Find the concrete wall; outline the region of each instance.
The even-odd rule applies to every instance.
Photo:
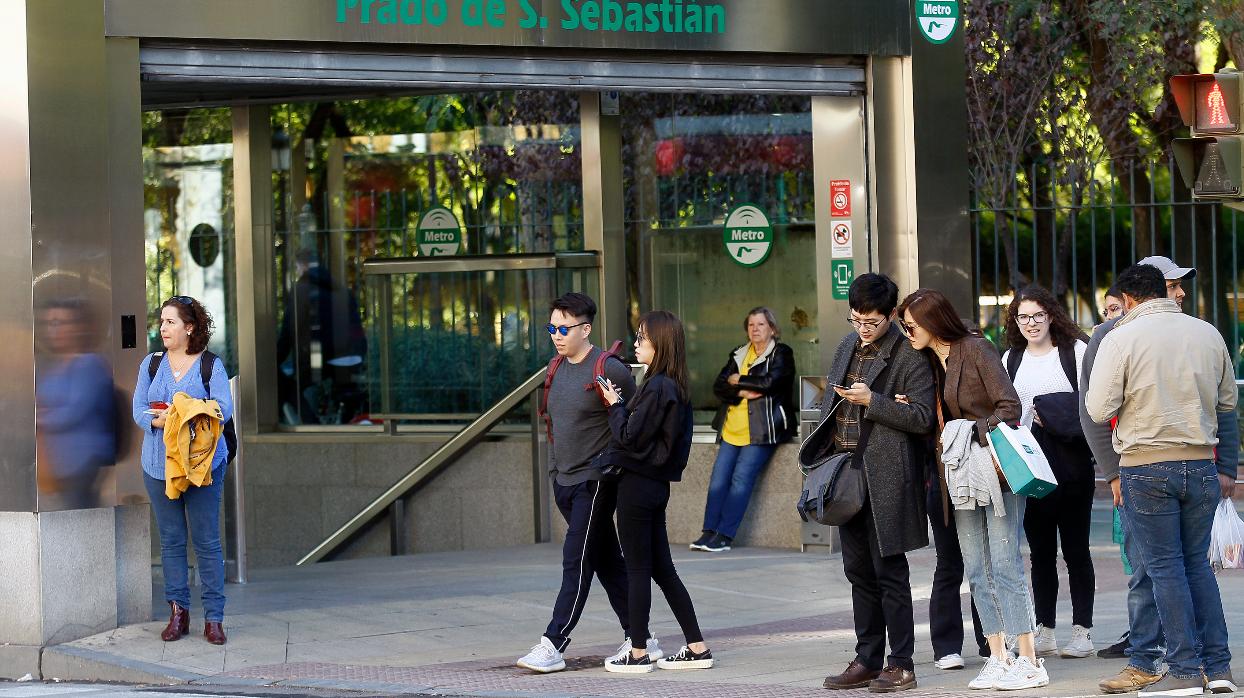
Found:
[[[254,567],[291,565],[396,481],[437,445],[404,437],[359,439],[346,443],[326,437],[301,435],[247,439],[245,446],[249,562]],[[508,547],[534,542],[530,441],[520,438],[482,442],[441,473],[406,503],[406,531],[411,553]],[[793,509],[801,486],[794,445],[781,447],[759,482],[738,537],[741,545],[794,548],[800,544],[800,522]],[[717,447],[710,444],[695,444],[683,482],[674,484],[668,514],[671,541],[685,545],[699,536],[707,487]],[[337,555],[339,559],[390,554],[390,528],[387,516],[366,530]],[[555,539],[564,535],[564,524],[555,510],[551,517]]]

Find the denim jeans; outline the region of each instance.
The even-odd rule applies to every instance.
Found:
[[[1006,513],[1003,517],[994,516],[994,506],[965,510],[954,510],[955,522],[964,561],[964,568],[980,618],[983,633],[988,636],[1004,632],[1011,636],[1033,632],[1033,610],[1020,549],[1026,497],[1002,493]]]
[[[1203,668],[1206,675],[1215,675],[1228,671],[1231,658],[1226,624],[1218,586],[1209,564],[1207,555],[1214,512],[1222,495],[1215,466],[1211,460],[1167,462],[1121,468],[1121,477],[1128,533],[1136,539],[1136,547],[1152,582],[1155,603],[1167,643],[1166,661],[1171,675],[1186,679],[1199,677]]]
[[[745,513],[756,481],[776,450],[776,445],[749,445],[741,447],[721,442],[712,472],[707,497],[703,527],[704,531],[712,531],[733,539]]]
[[[1129,623],[1130,665],[1150,674],[1157,674],[1165,653],[1165,638],[1155,602],[1152,582],[1144,565],[1135,535],[1128,533],[1127,529],[1132,515],[1125,510],[1120,510],[1124,528],[1124,549],[1133,571],[1128,583],[1127,603]]]
[[[205,487],[191,487],[176,500],[169,500],[165,494],[165,481],[155,479],[144,473],[144,480],[155,516],[160,539],[162,567],[165,586],[165,599],[186,608],[191,607],[188,573],[187,544],[188,533],[192,536],[202,587],[201,593],[205,622],[223,622],[225,602],[224,587],[225,574],[220,535],[220,515],[226,466],[221,466],[212,472],[212,484]]]

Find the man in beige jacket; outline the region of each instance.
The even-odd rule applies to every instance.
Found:
[[[1152,579],[1154,596],[1167,641],[1168,676],[1139,692],[1140,696],[1199,695],[1207,679],[1210,692],[1234,692],[1226,627],[1219,590],[1206,558],[1213,514],[1223,491],[1213,457],[1217,444],[1218,413],[1234,413],[1237,399],[1232,360],[1221,336],[1212,325],[1182,313],[1177,302],[1166,297],[1166,282],[1160,271],[1149,265],[1135,265],[1119,275],[1116,285],[1122,292],[1127,313],[1101,341],[1085,399],[1087,414],[1099,424],[1118,416],[1113,445],[1120,458],[1122,489],[1130,536],[1136,537],[1143,562]]]

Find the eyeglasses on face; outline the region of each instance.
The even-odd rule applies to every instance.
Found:
[[[591,324],[588,322],[581,322],[576,324],[567,326],[558,326],[551,324],[546,325],[546,330],[552,335],[559,333],[564,337],[568,336],[570,329],[581,326]]]
[[[1046,311],[1042,311],[1032,314],[1020,314],[1016,316],[1017,322],[1021,325],[1027,325],[1032,323],[1041,324],[1045,323],[1049,319],[1049,315]]]
[[[921,327],[916,323],[911,323],[904,321],[900,321],[898,323],[904,332],[910,337],[916,329]]]
[[[879,326],[885,322],[885,320],[861,320],[849,317],[845,319],[857,330],[862,329],[875,330],[879,328]]]
[[[1112,304],[1107,306],[1106,306],[1102,314],[1107,317],[1114,315],[1121,314],[1123,310],[1122,306],[1118,304]]]
[[[194,299],[191,297],[183,295],[177,295],[172,297],[168,300],[177,302],[183,305],[193,305]]]
[[[636,344],[643,344],[647,339],[646,335],[641,331],[636,331]]]

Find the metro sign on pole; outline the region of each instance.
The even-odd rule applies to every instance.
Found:
[[[1241,116],[1244,111],[1244,92],[1241,88],[1241,73],[1232,70],[1212,74],[1178,75],[1171,78],[1171,90],[1184,124],[1190,128],[1192,137],[1175,139],[1172,148],[1181,177],[1197,200],[1224,200],[1233,207],[1240,206],[1244,196],[1241,185],[1244,180],[1244,138],[1241,127]]]

